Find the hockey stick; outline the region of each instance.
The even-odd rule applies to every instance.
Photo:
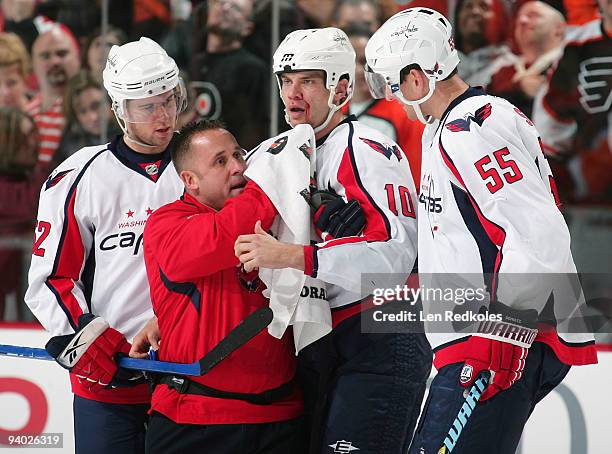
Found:
[[[438,452],[440,454],[451,453],[455,447],[459,439],[461,433],[482,395],[488,386],[491,373],[490,371],[483,371],[478,376],[472,386],[464,391],[464,400],[447,434],[441,447]]]
[[[251,313],[201,359],[192,363],[179,363],[124,357],[118,359],[119,366],[126,369],[190,376],[197,376],[206,374],[216,365],[259,333],[271,323],[273,316],[272,310],[268,307],[262,307]],[[0,344],[0,355],[43,360],[56,360],[44,349]]]

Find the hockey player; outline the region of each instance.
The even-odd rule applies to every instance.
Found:
[[[311,452],[322,453],[357,449],[362,453],[401,453],[409,441],[417,418],[431,364],[431,350],[423,334],[378,334],[362,332],[360,312],[371,309],[366,298],[371,291],[367,283],[362,291],[362,273],[395,273],[396,284],[403,284],[413,268],[416,257],[416,222],[415,215],[416,193],[408,162],[397,145],[377,131],[343,114],[341,109],[351,98],[354,83],[355,53],[345,33],[336,28],[298,30],[288,35],[275,52],[273,63],[285,109],[287,122],[292,126],[307,123],[314,128],[317,145],[317,186],[331,197],[340,198],[346,202],[357,201],[364,211],[366,224],[362,234],[340,239],[325,235],[327,241],[307,247],[281,243],[258,228],[255,235],[240,236],[236,244],[237,253],[248,270],[257,267],[298,269],[327,283],[327,295],[332,311],[333,333],[303,350],[300,355],[307,405],[315,384],[318,388],[317,408],[313,409]]]
[[[129,341],[153,315],[143,257],[143,230],[148,217],[159,207],[176,199],[182,192],[183,186],[171,163],[169,145],[173,135],[177,117],[184,107],[185,95],[176,64],[158,44],[147,38],[111,48],[103,75],[104,85],[111,98],[113,110],[124,133],[107,144],[83,148],[59,165],[42,186],[26,302],[34,314],[53,336],[47,345],[48,350],[62,366],[69,370],[74,398],[74,424],[76,453],[143,453],[145,430],[150,394],[145,382],[128,387],[118,386],[135,382],[122,369],[119,375],[115,356],[129,351]]]
[[[185,185],[185,193],[180,199],[157,210],[149,219],[144,234],[144,253],[154,310],[157,315],[162,340],[158,353],[160,360],[191,363],[204,356],[237,325],[256,309],[269,305],[261,293],[265,287],[255,272],[245,273],[234,254],[233,246],[238,234],[251,232],[259,218],[268,229],[277,214],[274,205],[254,182],[247,183],[243,175],[246,165],[243,154],[234,137],[217,122],[209,121],[184,127],[174,143],[173,163]],[[147,435],[147,453],[182,453],[191,452],[284,454],[304,452],[303,403],[301,393],[294,379],[296,364],[291,336],[287,333],[279,340],[263,331],[202,377],[178,377],[170,375],[157,375],[152,401],[152,413]]]
[[[435,355],[434,364],[437,369],[410,451],[415,454],[428,453],[514,453],[524,426],[535,405],[560,383],[572,365],[596,363],[592,336],[546,329],[538,320],[549,300],[557,316],[558,299],[565,297],[548,284],[542,273],[575,273],[568,229],[555,202],[552,175],[541,149],[541,142],[532,122],[510,103],[468,86],[456,73],[459,59],[453,45],[451,26],[446,18],[429,8],[411,8],[393,16],[373,35],[366,48],[369,87],[378,96],[395,97],[404,104],[408,116],[427,124],[424,134],[419,209],[419,273],[422,286],[458,280],[458,274],[473,273],[488,291],[490,323],[475,324],[469,333],[450,330],[432,332],[436,325],[425,324]],[[490,371],[492,378],[475,409],[458,415],[464,402],[464,392],[483,371]],[[427,314],[435,313],[436,307],[425,299],[424,308]]]

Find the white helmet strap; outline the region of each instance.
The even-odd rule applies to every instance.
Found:
[[[403,95],[399,87],[396,88],[393,94],[399,101],[406,105],[412,106],[420,122],[427,125],[432,123],[436,120],[431,116],[425,117],[422,112],[420,105],[429,99],[433,95],[435,88],[436,81],[432,78],[428,78],[428,92],[426,95],[419,99],[412,101],[407,100]]]

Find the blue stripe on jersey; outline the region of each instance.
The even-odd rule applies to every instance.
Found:
[[[494,282],[494,276],[497,270],[495,268],[497,257],[501,252],[489,237],[481,223],[467,193],[451,182],[451,186],[455,200],[457,206],[466,226],[473,237],[478,247],[484,276],[485,285],[491,296],[491,301],[495,301],[494,293],[497,288],[493,288]]]
[[[163,272],[160,267],[159,272],[162,282],[167,289],[172,292],[181,294],[189,297],[198,314],[200,310],[201,298],[201,294],[197,287],[194,283],[190,282],[174,282],[169,279]]]

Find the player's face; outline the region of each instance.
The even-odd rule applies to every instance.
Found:
[[[171,139],[176,125],[177,111],[177,103],[174,91],[171,90],[163,94],[148,98],[132,100],[127,100],[126,115],[126,119],[129,135],[140,142],[159,148],[161,152],[168,145]]]
[[[295,126],[299,124],[310,124],[314,129],[324,122],[329,112],[328,102],[329,94],[329,90],[325,86],[325,75],[323,71],[302,71],[293,73],[284,73],[280,76],[281,90],[281,94],[289,119],[291,125]]]
[[[15,107],[20,108],[22,107],[21,103],[25,100],[26,89],[26,84],[19,70],[19,65],[17,63],[6,66],[0,66],[0,107]]]
[[[181,177],[190,193],[200,202],[219,211],[228,199],[240,195],[246,184],[246,180],[243,175],[246,168],[244,157],[245,152],[238,144],[232,134],[222,129],[201,132],[191,140],[191,155],[185,167],[186,170],[181,171]]]

